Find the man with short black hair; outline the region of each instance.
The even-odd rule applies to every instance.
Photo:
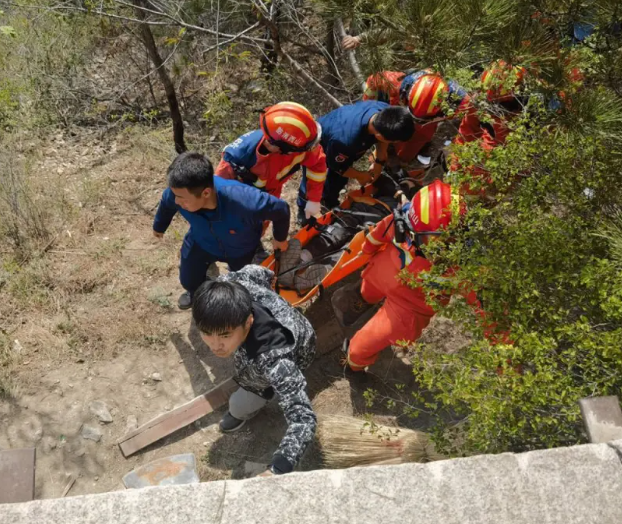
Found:
[[[348,179],[354,178],[363,185],[369,183],[379,176],[386,161],[389,144],[408,141],[412,136],[415,128],[414,121],[407,108],[391,106],[382,102],[364,101],[338,108],[318,119],[322,129],[321,144],[325,152],[328,170],[323,192],[324,203],[329,209],[339,205],[339,193],[347,185]],[[376,144],[375,162],[369,171],[361,171],[352,167],[355,162],[364,156],[367,151]],[[306,201],[306,181],[303,177],[298,199],[298,208],[303,208]]]
[[[275,396],[288,424],[287,430],[264,475],[289,473],[294,469],[308,445],[313,439],[317,422],[306,389],[306,382],[302,372],[312,361],[315,354],[316,336],[310,323],[303,315],[271,289],[274,273],[263,267],[250,264],[240,271],[227,274],[216,281],[206,281],[196,292],[193,306],[193,317],[203,340],[215,355],[222,358],[233,357],[236,373],[235,380],[241,387],[229,399],[229,409],[220,422],[220,430],[226,433],[238,430],[255,415]]]
[[[195,152],[187,152],[178,156],[168,168],[168,188],[164,191],[153,225],[154,236],[162,238],[177,211],[189,222],[190,228],[184,239],[181,250],[180,282],[187,291],[179,298],[179,308],[185,309],[191,308],[193,292],[205,281],[208,267],[216,261],[226,262],[232,271],[238,270],[251,262],[260,244],[264,221],[273,221],[273,249],[286,250],[290,213],[288,204],[282,200],[236,181],[214,177],[212,164],[205,156]]]

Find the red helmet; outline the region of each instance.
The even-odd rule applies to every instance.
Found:
[[[435,180],[433,183],[420,189],[412,199],[410,208],[408,212],[408,216],[412,230],[416,233],[432,233],[449,226],[454,212],[460,212],[459,207],[458,194],[453,192],[450,185],[439,180]]]
[[[424,119],[430,119],[437,115],[441,112],[441,105],[444,99],[449,92],[449,86],[438,74],[425,74],[418,79],[413,85],[410,91],[408,99],[408,104],[410,112],[415,118]]]
[[[265,109],[262,113],[260,119],[260,125],[266,139],[272,144],[279,147],[282,152],[307,151],[312,149],[320,142],[321,128],[307,109],[302,105],[292,102],[282,102]]]
[[[525,68],[521,66],[512,66],[501,59],[492,63],[483,73],[481,77],[482,86],[486,93],[487,99],[492,102],[505,102],[510,101],[515,97],[513,89],[521,85],[524,79],[526,72]]]

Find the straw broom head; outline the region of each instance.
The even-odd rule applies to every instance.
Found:
[[[326,416],[320,418],[318,428],[318,439],[322,448],[325,467],[337,469],[359,466],[386,464],[397,464],[411,462],[427,462],[446,458],[436,452],[428,434],[423,432],[400,428],[392,428],[352,417],[340,416]]]

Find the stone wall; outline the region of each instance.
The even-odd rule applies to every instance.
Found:
[[[358,524],[505,524],[516,523],[539,524],[622,524],[622,440],[613,443],[588,445],[518,454],[489,455],[425,464],[415,464],[296,473],[279,477],[207,483],[177,487],[155,488],[0,506],[0,524],[284,524]]]

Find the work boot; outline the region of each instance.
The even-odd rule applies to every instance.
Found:
[[[322,281],[331,270],[333,266],[318,264],[313,264],[305,269],[301,274],[295,275],[294,283],[294,287],[297,291],[302,292],[308,291],[322,282]]]
[[[180,296],[178,300],[178,305],[179,309],[184,310],[190,309],[192,306],[192,295],[187,291],[180,295]]]
[[[278,266],[278,272],[277,276],[279,285],[288,288],[294,288],[294,282],[296,275],[296,271],[289,271],[300,264],[300,255],[302,247],[299,239],[294,238],[289,241],[288,249],[280,254],[280,260]]]
[[[336,317],[340,324],[344,327],[348,327],[352,325],[367,311],[374,306],[364,300],[360,291],[360,287],[361,281],[356,283],[344,286],[333,294],[331,301]]]
[[[220,421],[219,426],[220,430],[225,433],[229,433],[234,432],[242,428],[246,421],[233,417],[228,411]]]

